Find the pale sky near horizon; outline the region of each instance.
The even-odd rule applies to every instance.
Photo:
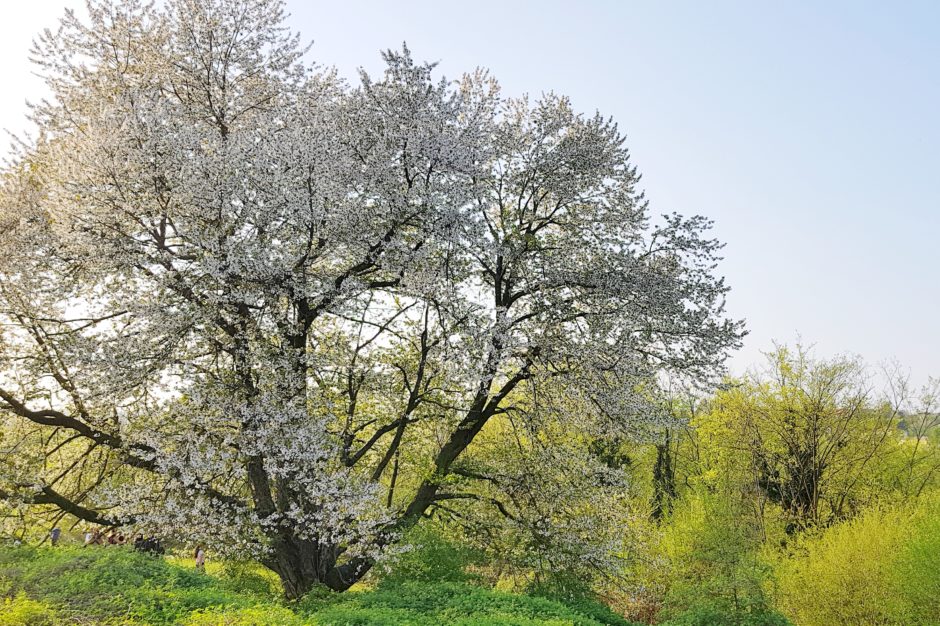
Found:
[[[915,383],[940,374],[940,285],[936,275],[940,261],[940,2],[909,2],[657,2],[480,0],[456,3],[411,0],[394,2],[287,0],[291,26],[315,44],[310,56],[354,82],[357,67],[381,71],[379,50],[407,43],[417,59],[439,61],[441,73],[451,78],[482,65],[500,80],[505,96],[550,91],[569,95],[577,109],[614,116],[625,134],[653,212],[699,213],[715,220],[714,234],[727,244],[720,269],[732,287],[727,306],[732,317],[745,318],[750,334],[730,365],[736,374],[760,362],[775,341],[813,343],[819,356],[856,353],[874,365],[892,359],[909,369]],[[37,0],[5,4],[0,21],[0,127],[16,131],[24,129],[25,101],[43,93],[26,60],[30,41],[43,27],[55,25],[65,6],[82,6],[77,0]]]

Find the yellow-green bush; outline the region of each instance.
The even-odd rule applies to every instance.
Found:
[[[909,624],[940,624],[940,500],[935,500],[921,506],[910,520],[910,534],[898,552],[894,561],[893,576],[894,586],[898,589],[903,612],[910,620]]]
[[[54,626],[58,623],[52,610],[43,603],[31,599],[21,593],[13,598],[4,598],[0,604],[0,626]]]
[[[182,626],[302,626],[312,623],[299,617],[292,611],[286,608],[275,606],[259,606],[240,609],[205,609],[194,612],[187,619],[182,622]]]
[[[937,517],[940,507],[935,503],[924,503],[918,508],[873,509],[852,520],[836,525],[803,540],[793,554],[781,559],[776,569],[776,605],[798,626],[907,626],[940,624],[940,521]]]
[[[677,503],[663,528],[660,550],[666,561],[663,584],[665,589],[664,606],[658,618],[673,620],[692,615],[723,615],[717,623],[730,626],[734,624],[781,623],[772,613],[764,593],[763,582],[769,575],[769,568],[757,557],[763,536],[759,521],[738,497],[702,490],[688,493],[682,502]],[[687,621],[678,623],[713,623],[709,621]]]

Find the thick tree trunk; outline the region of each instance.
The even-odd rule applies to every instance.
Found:
[[[263,561],[264,565],[276,573],[281,581],[286,599],[298,600],[317,586],[324,586],[334,591],[345,591],[367,573],[373,564],[365,559],[353,559],[342,564],[336,564],[341,550],[336,546],[324,546],[312,541],[298,538],[292,535],[280,536],[272,547],[272,555]]]
[[[319,563],[319,551],[313,542],[297,539],[291,536],[282,536],[272,547],[272,555],[264,561],[265,565],[276,573],[281,580],[285,595],[289,599],[299,599],[317,585],[322,584],[321,563]]]

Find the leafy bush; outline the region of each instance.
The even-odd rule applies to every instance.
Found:
[[[903,613],[913,624],[940,624],[940,499],[922,504],[910,521],[910,531],[895,557],[892,580],[894,587],[898,589]]]
[[[570,573],[563,572],[536,579],[526,590],[527,595],[545,598],[556,601],[581,614],[606,624],[621,624],[626,625],[630,623],[621,616],[613,612],[610,607],[599,601],[589,581]]]
[[[665,563],[662,585],[665,589],[664,607],[659,619],[666,618],[670,624],[764,624],[761,616],[773,615],[763,586],[771,570],[758,556],[762,539],[757,522],[736,496],[727,493],[702,491],[689,493],[684,501],[676,506],[664,527],[661,548]]]
[[[0,580],[5,580],[13,592],[24,592],[32,598],[38,598],[54,608],[65,623],[78,623],[82,620],[103,621],[117,619],[159,626],[173,624],[181,617],[199,609],[223,605],[240,607],[252,604],[254,598],[221,587],[214,579],[194,571],[170,565],[162,559],[141,554],[125,548],[70,548],[42,549],[24,548],[0,550]]]
[[[387,570],[380,580],[380,585],[394,585],[403,582],[425,581],[430,582],[469,582],[477,579],[466,569],[477,562],[477,558],[471,550],[448,539],[437,529],[431,526],[418,526],[409,533],[404,542],[410,548],[395,557],[387,566]]]
[[[394,585],[387,584],[372,592],[339,595],[333,604],[319,607],[315,615],[317,623],[343,625],[366,624],[407,624],[435,626],[439,624],[452,624],[466,626],[479,626],[500,624],[526,626],[540,624],[579,626],[631,626],[628,622],[608,611],[606,615],[587,615],[556,601],[546,598],[497,592],[471,585],[449,582],[435,584],[424,582],[407,582]]]
[[[24,594],[20,593],[16,597],[3,599],[0,605],[0,626],[53,626],[58,623],[54,613],[49,607],[37,601],[30,599]]]
[[[940,506],[935,502],[922,502],[918,508],[873,509],[853,520],[839,524],[801,542],[795,555],[782,560],[777,569],[778,607],[800,626],[899,626],[940,623],[940,518]]]
[[[801,543],[799,553],[781,563],[778,569],[778,604],[785,614],[802,626],[829,626],[841,624],[857,626],[905,624],[897,619],[898,608],[895,590],[891,584],[891,563],[902,542],[903,519],[899,515],[873,511],[858,518],[830,528],[815,537],[808,537]]]
[[[661,626],[790,626],[790,622],[783,616],[778,613],[764,609],[753,612],[747,612],[736,610],[730,606],[713,605],[699,605],[689,610],[684,612],[661,624]]]
[[[280,581],[273,572],[256,563],[248,561],[223,561],[219,570],[219,577],[226,588],[230,588],[241,593],[250,593],[259,597],[278,598],[282,592]]]

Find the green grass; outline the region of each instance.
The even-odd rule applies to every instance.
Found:
[[[111,625],[197,626],[424,625],[453,624],[459,626],[534,625],[630,626],[604,606],[584,601],[570,606],[550,599],[498,592],[461,581],[438,582],[397,580],[380,585],[377,589],[341,593],[316,592],[296,604],[281,601],[276,580],[263,570],[249,564],[217,563],[205,574],[197,573],[186,561],[148,557],[124,548],[20,548],[0,548],[0,626]]]

